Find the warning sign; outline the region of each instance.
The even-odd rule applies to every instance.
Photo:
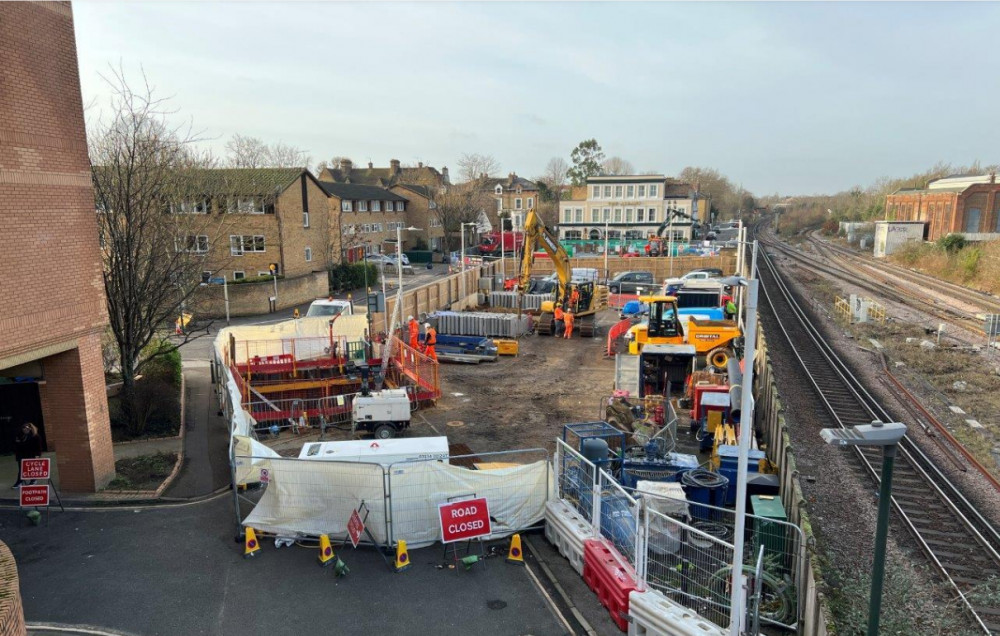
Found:
[[[49,504],[49,485],[22,485],[20,488],[20,507],[47,507]]]
[[[50,458],[34,458],[32,459],[21,459],[21,477],[26,480],[33,479],[50,479]]]
[[[260,471],[260,476],[259,481],[263,484],[269,484],[269,470],[263,467]]]
[[[487,501],[484,497],[439,505],[439,516],[441,528],[442,543],[447,543],[471,539],[491,535],[491,526]]]
[[[364,524],[357,510],[353,510],[348,522],[347,527],[349,537],[354,548],[357,548],[362,534],[365,528]]]

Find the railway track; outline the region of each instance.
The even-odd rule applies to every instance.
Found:
[[[976,586],[1000,574],[1000,531],[981,515],[947,476],[908,436],[901,442],[893,479],[893,508],[932,564],[955,591],[961,602],[984,633],[1000,634],[1000,607],[986,606],[975,602],[966,595]],[[848,427],[877,420],[892,421],[892,417],[870,393],[828,343],[783,277],[766,250],[761,250],[758,257],[758,275],[761,282],[762,309],[770,312],[804,371],[818,398],[839,426]],[[881,453],[876,449],[853,447],[866,473],[878,483],[881,471]]]

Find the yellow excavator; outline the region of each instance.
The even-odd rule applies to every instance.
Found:
[[[726,370],[729,359],[734,356],[733,348],[741,332],[736,322],[727,320],[702,320],[680,316],[679,321],[676,297],[660,295],[640,297],[639,301],[649,305],[649,319],[648,324],[634,326],[630,331],[633,337],[629,344],[629,352],[634,355],[639,354],[645,344],[687,344],[694,345],[697,356],[704,356],[708,364],[719,370]]]
[[[541,335],[552,335],[555,329],[554,318],[555,307],[559,305],[567,309],[574,309],[575,326],[582,337],[593,337],[595,332],[594,320],[596,312],[607,306],[608,298],[607,286],[599,285],[593,280],[573,280],[569,256],[565,250],[546,228],[534,209],[530,209],[524,223],[524,241],[522,249],[518,288],[522,300],[530,285],[535,252],[540,246],[553,262],[558,280],[553,299],[542,303],[537,332]],[[579,300],[576,308],[569,308],[569,299],[574,289],[579,293]]]

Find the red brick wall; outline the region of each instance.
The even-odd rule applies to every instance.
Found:
[[[96,218],[87,151],[72,15],[69,3],[44,3],[0,3],[0,215],[3,219],[4,248],[0,253],[0,368],[28,359],[42,358],[46,384],[41,388],[46,434],[57,450],[62,486],[68,490],[92,490],[105,484],[114,474],[99,338],[107,322]],[[52,349],[64,351],[51,357]]]
[[[26,636],[26,629],[23,614],[23,610],[19,587],[19,580],[15,560],[7,545],[0,541],[0,636]]]

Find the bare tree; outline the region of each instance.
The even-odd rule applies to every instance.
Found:
[[[460,176],[463,181],[468,182],[478,180],[484,175],[491,176],[499,172],[501,167],[499,162],[491,155],[486,155],[475,153],[464,153],[458,161],[459,171]]]
[[[342,161],[346,160],[351,161],[349,157],[341,156],[334,156],[329,160],[323,160],[318,163],[315,170],[316,175],[320,175],[324,169],[328,168],[332,170],[339,169]]]
[[[135,378],[149,361],[170,352],[201,333],[192,330],[168,340],[166,336],[187,301],[201,282],[205,256],[222,233],[222,223],[210,211],[212,196],[198,180],[199,169],[211,165],[191,148],[196,139],[190,130],[169,125],[166,100],[157,98],[147,82],[134,91],[119,70],[106,80],[112,91],[110,114],[91,122],[88,142],[104,263],[104,282],[118,368],[123,384],[122,398],[123,414],[130,427],[145,417],[136,402]]]
[[[436,207],[434,211],[442,225],[444,242],[444,251],[449,253],[453,248],[454,234],[462,231],[462,223],[477,223],[482,215],[491,205],[496,206],[491,194],[468,184],[466,187],[452,188],[447,193],[436,196]]]
[[[228,154],[226,165],[235,168],[279,168],[302,167],[308,165],[310,159],[305,151],[280,141],[269,145],[259,138],[241,135],[237,133],[227,142],[226,147]]]
[[[602,162],[602,170],[603,174],[616,176],[623,175],[630,175],[635,174],[634,166],[628,161],[618,156],[613,156]]]
[[[553,157],[547,163],[541,180],[547,185],[549,189],[555,192],[561,192],[568,180],[568,174],[569,166],[565,160],[560,157]]]

